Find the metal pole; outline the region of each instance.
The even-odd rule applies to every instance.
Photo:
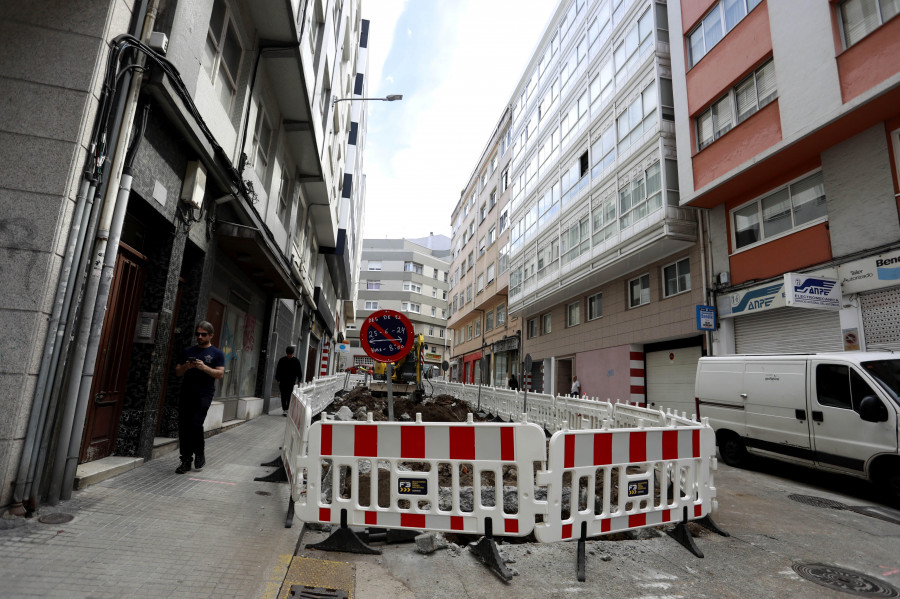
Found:
[[[386,370],[387,388],[387,392],[389,416],[389,421],[394,422],[394,413],[393,394],[392,383],[393,365],[391,362],[387,362]]]

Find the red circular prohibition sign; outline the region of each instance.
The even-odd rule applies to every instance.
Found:
[[[413,344],[414,338],[414,328],[410,320],[403,314],[393,310],[383,309],[373,313],[364,320],[360,330],[360,338],[361,346],[369,357],[378,362],[395,362],[408,354]]]

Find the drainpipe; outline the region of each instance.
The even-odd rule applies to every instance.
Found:
[[[58,444],[51,475],[48,503],[55,505],[61,499],[70,499],[87,409],[101,330],[123,222],[132,181],[130,165],[125,173],[126,159],[133,158],[134,152],[128,150],[128,141],[130,137],[143,77],[140,70],[134,74],[129,88],[122,125],[117,139],[110,171],[112,176],[104,198],[99,227],[91,261],[91,268],[82,305],[86,308],[93,305],[92,319],[84,314],[77,334],[70,373],[81,372],[80,384],[72,380],[68,385]],[[146,43],[154,26],[159,0],[151,0],[145,16],[141,39]],[[139,56],[138,63],[143,65],[143,56]],[[138,132],[136,143],[141,139]]]
[[[707,217],[708,214],[706,209],[698,209],[698,220],[701,273],[701,282],[704,295],[704,301],[710,306],[710,287],[708,279],[708,273],[712,270],[711,265],[708,272],[707,267],[706,237],[704,234],[704,221],[708,222]],[[707,351],[707,355],[712,355],[711,335],[711,331],[704,331],[705,342]]]

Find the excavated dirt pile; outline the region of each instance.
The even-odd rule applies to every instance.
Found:
[[[394,416],[396,421],[414,421],[416,413],[421,413],[423,422],[465,422],[467,414],[470,410],[465,403],[449,395],[439,395],[434,397],[427,397],[422,401],[418,403],[411,397],[394,397]],[[346,406],[352,413],[355,420],[365,420],[367,412],[372,412],[374,421],[387,421],[389,412],[387,398],[375,398],[365,387],[357,387],[349,392],[345,397],[336,400],[329,410],[335,412]],[[489,420],[490,416],[476,414],[473,419],[477,422],[483,422]]]

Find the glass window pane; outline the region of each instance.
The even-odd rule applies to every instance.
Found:
[[[881,22],[883,23],[900,13],[900,0],[880,0],[881,10]]]
[[[721,40],[723,36],[721,17],[719,5],[716,5],[712,11],[703,19],[703,25],[704,35],[707,51],[714,46],[717,42]]]
[[[789,230],[792,228],[791,205],[788,190],[784,189],[765,198],[761,201],[763,214],[763,226],[764,238],[769,238]]]
[[[734,221],[736,248],[740,248],[760,241],[758,206],[756,202],[738,210],[733,213]]]
[[[756,81],[759,106],[761,107],[768,103],[775,98],[777,92],[776,87],[776,79],[774,69],[774,63],[770,61],[756,71]]]
[[[663,275],[665,290],[665,295],[669,296],[677,293],[677,278],[675,265],[671,265],[664,268]]]
[[[225,6],[223,0],[216,0],[214,3],[212,13],[210,20],[210,31],[217,42],[220,41],[222,33],[222,27],[225,16]]]
[[[702,26],[696,29],[689,37],[690,50],[692,65],[697,63],[702,58],[705,53],[705,47],[703,35],[703,29]]]
[[[827,208],[822,173],[817,174],[802,181],[796,183],[790,187],[794,217],[794,226],[809,222],[827,215]]]
[[[647,196],[652,195],[661,190],[661,169],[659,163],[656,163],[646,171],[647,183]]]
[[[224,63],[227,67],[229,74],[231,75],[232,81],[236,80],[237,75],[240,62],[241,52],[241,48],[238,41],[237,35],[230,21],[227,28],[227,33],[222,50],[223,54],[222,58]]]
[[[876,0],[848,0],[841,5],[841,15],[844,26],[845,41],[848,47],[854,44],[874,30],[879,24],[878,9]]]
[[[728,95],[713,106],[714,121],[715,129],[714,137],[717,139],[729,131],[732,127],[733,123],[731,99],[730,95]]]
[[[650,298],[649,275],[645,275],[640,278],[641,292],[641,304],[649,303]]]
[[[698,135],[698,143],[700,150],[713,141],[712,112],[711,110],[707,110],[697,119]]]
[[[725,16],[725,22],[726,30],[729,31],[745,16],[745,9],[744,0],[724,0],[723,5]]]

